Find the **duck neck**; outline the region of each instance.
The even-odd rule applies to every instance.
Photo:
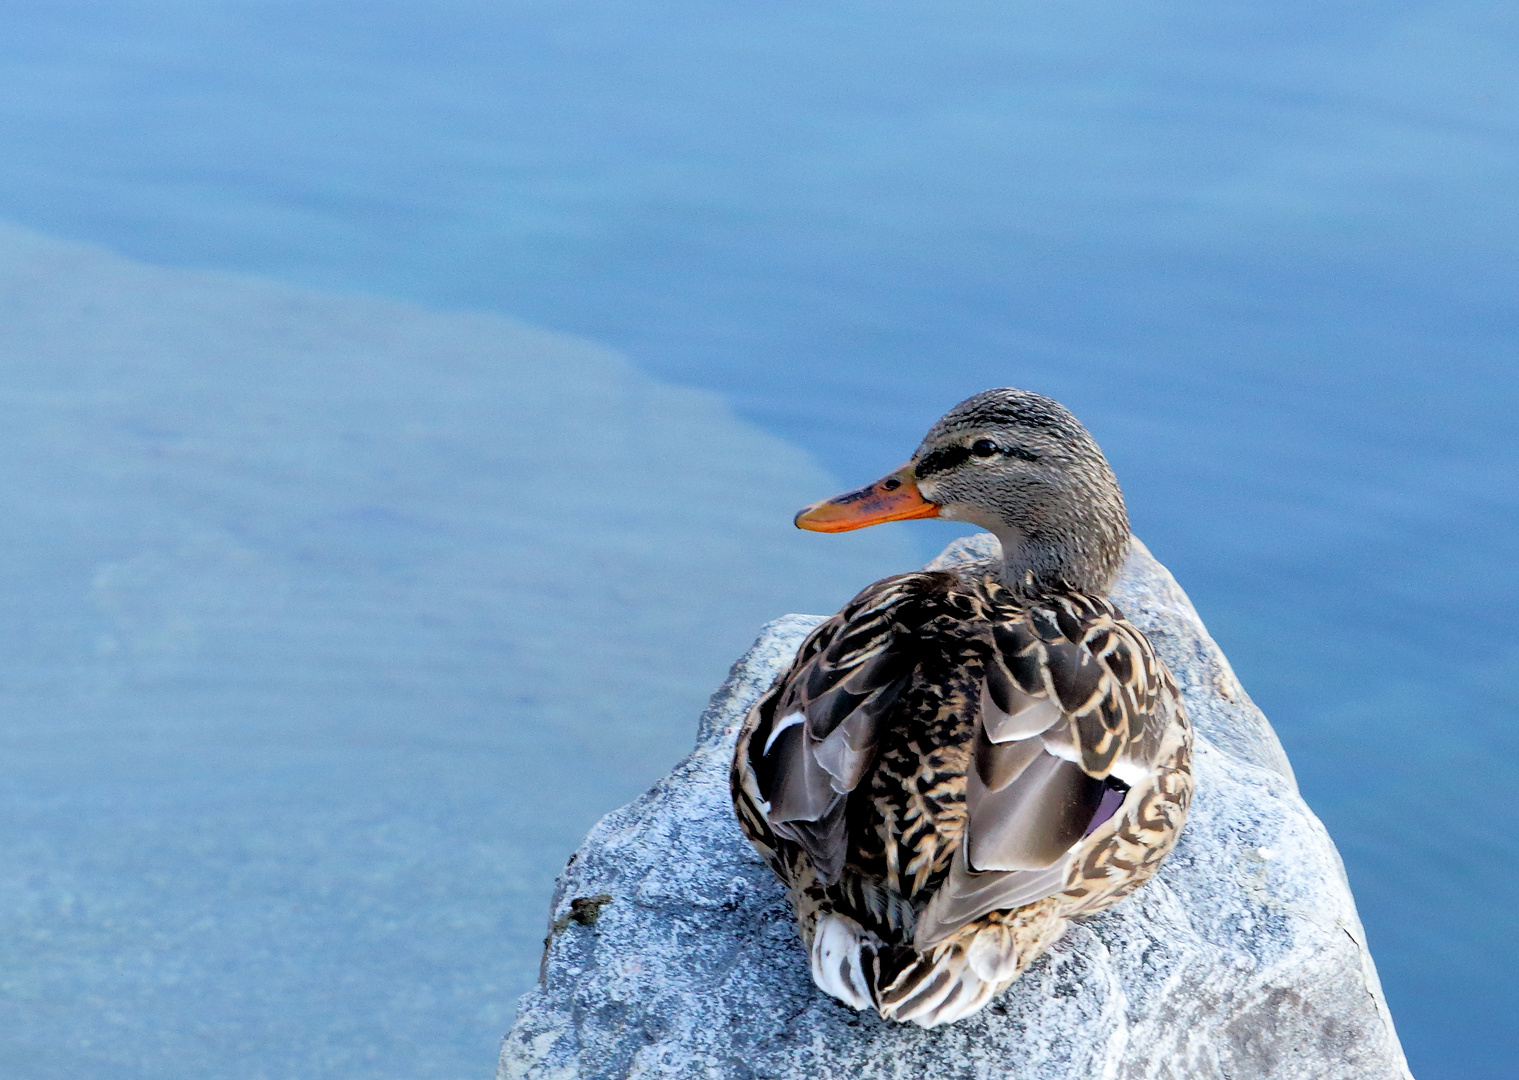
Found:
[[[1030,536],[1016,527],[1004,526],[993,530],[1001,545],[1003,555],[1000,579],[1009,590],[1018,595],[1031,598],[1072,591],[1098,596],[1107,596],[1127,555],[1128,535],[1099,537],[1094,548],[1079,535]]]
[[[1053,582],[1049,581],[1050,559],[1044,545],[1031,543],[1023,531],[1010,525],[993,530],[1001,546],[1002,558],[1000,578],[1004,586],[1017,595],[1031,597],[1051,593]]]

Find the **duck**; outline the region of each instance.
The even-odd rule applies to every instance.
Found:
[[[739,828],[785,887],[817,988],[851,1008],[927,1029],[970,1017],[1016,980],[1077,918],[1101,911],[1140,887],[1155,873],[1178,840],[1192,796],[1192,730],[1175,680],[1149,640],[1108,597],[1131,545],[1126,506],[1114,472],[1088,430],[1060,403],[1031,391],[999,387],[963,400],[933,425],[907,464],[873,484],[806,507],[794,519],[799,528],[828,534],[904,519],[937,518],[974,524],[996,535],[1002,557],[887,577],[870,585],[812,632],[740,726],[729,779]]]

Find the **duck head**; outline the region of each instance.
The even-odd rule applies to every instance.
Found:
[[[1049,398],[1013,387],[984,391],[955,406],[931,428],[908,464],[871,485],[805,508],[794,519],[799,528],[825,532],[845,531],[892,520],[937,517],[979,525],[997,535],[1004,553],[1003,582],[1018,593],[1039,594],[1066,588],[1099,596],[1108,593],[1128,552],[1129,526],[1123,496],[1111,468],[1092,437],[1067,409]]]

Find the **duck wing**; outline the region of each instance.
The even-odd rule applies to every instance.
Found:
[[[848,851],[845,820],[846,799],[874,764],[882,726],[917,667],[921,627],[935,613],[934,599],[945,596],[957,580],[947,573],[914,573],[881,580],[863,591],[840,612],[817,628],[803,645],[793,666],[757,707],[760,716],[749,737],[747,757],[761,800],[765,823],[775,835],[792,840],[807,853],[825,886],[838,882]],[[759,821],[747,826],[752,839]]]
[[[1177,704],[1149,640],[1105,599],[1068,593],[1025,605],[997,595],[990,606],[991,640],[966,784],[967,825],[950,870],[917,923],[915,946],[922,951],[971,921],[991,911],[1017,908],[1065,890],[1073,849],[1120,808],[1129,789],[1152,775],[1161,738]]]

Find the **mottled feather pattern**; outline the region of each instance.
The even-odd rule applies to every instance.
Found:
[[[1102,909],[1148,879],[1172,847],[1190,801],[1190,733],[1174,682],[1144,637],[1109,600],[1068,591],[1030,601],[990,577],[942,572],[905,574],[873,584],[809,636],[792,666],[751,710],[740,734],[731,778],[735,807],[743,830],[788,888],[821,987],[855,1005],[927,1025],[965,1015],[1007,984],[1063,930],[1069,917]],[[990,817],[1007,805],[1045,831],[1056,849],[1052,856]],[[814,947],[821,920],[829,920],[829,942],[858,941],[856,953],[834,974]],[[969,862],[967,843],[1032,861],[1029,870],[983,871]],[[979,769],[981,810],[967,810],[967,773]],[[998,896],[1019,897],[1014,906],[995,906]]]

